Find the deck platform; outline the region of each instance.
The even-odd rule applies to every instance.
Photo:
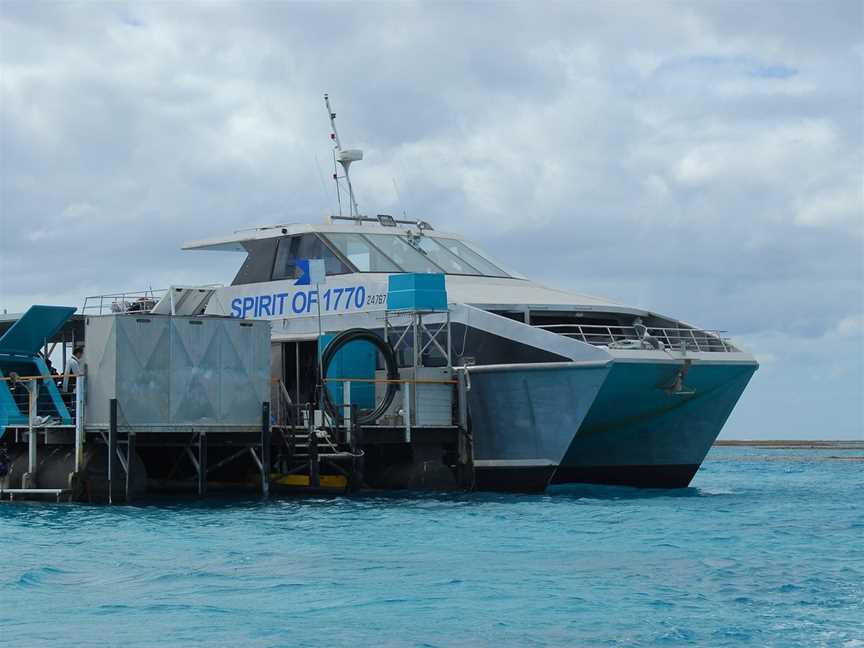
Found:
[[[63,497],[71,495],[71,491],[67,489],[14,488],[12,489],[6,489],[0,488],[0,501],[7,497],[10,501],[14,501],[17,496],[27,499],[46,497],[55,497],[57,502],[61,501]]]

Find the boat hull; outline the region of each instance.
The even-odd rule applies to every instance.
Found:
[[[546,488],[585,418],[609,371],[609,362],[601,361],[580,363],[541,363],[530,365],[507,365],[471,367],[469,373],[468,406],[473,443],[474,487],[479,490],[535,492]]]
[[[648,488],[681,488],[689,485],[757,367],[755,362],[694,361],[687,371],[682,384],[676,389],[675,380],[682,363],[616,360],[605,381],[553,478],[552,483],[589,483],[623,485]]]

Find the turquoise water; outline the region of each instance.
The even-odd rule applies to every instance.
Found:
[[[543,496],[454,495],[376,496],[195,503],[110,508],[74,505],[0,504],[0,531],[4,560],[0,575],[0,644],[12,646],[67,645],[85,646],[498,645],[538,646],[555,645],[649,646],[657,645],[864,646],[864,461],[860,451],[802,451],[723,448],[713,450],[689,490],[652,492],[619,488],[567,487]]]

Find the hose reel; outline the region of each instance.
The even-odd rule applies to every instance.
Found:
[[[391,344],[372,331],[360,328],[353,328],[341,332],[332,339],[323,352],[321,374],[325,379],[330,365],[339,350],[351,342],[358,341],[365,341],[371,343],[380,352],[384,359],[388,379],[385,395],[374,409],[357,414],[357,422],[361,424],[373,422],[382,416],[391,405],[398,389],[398,382],[399,377],[398,366],[395,352]],[[323,405],[328,414],[338,421],[340,409],[333,401],[328,390],[325,385],[323,392]]]

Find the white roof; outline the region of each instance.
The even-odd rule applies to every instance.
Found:
[[[386,227],[378,224],[365,222],[361,224],[357,224],[346,221],[342,223],[304,224],[280,224],[240,230],[228,235],[188,242],[182,246],[182,250],[209,250],[232,251],[246,251],[242,242],[308,233],[350,233],[373,234],[396,234],[417,231],[417,229],[402,225],[395,227]],[[463,237],[454,233],[431,230],[422,230],[425,236],[457,239],[464,241]]]
[[[450,302],[474,305],[491,310],[512,310],[517,306],[529,307],[533,310],[575,310],[617,312],[646,315],[646,311],[594,296],[569,292],[546,287],[528,280],[454,275],[446,275],[448,299]]]

